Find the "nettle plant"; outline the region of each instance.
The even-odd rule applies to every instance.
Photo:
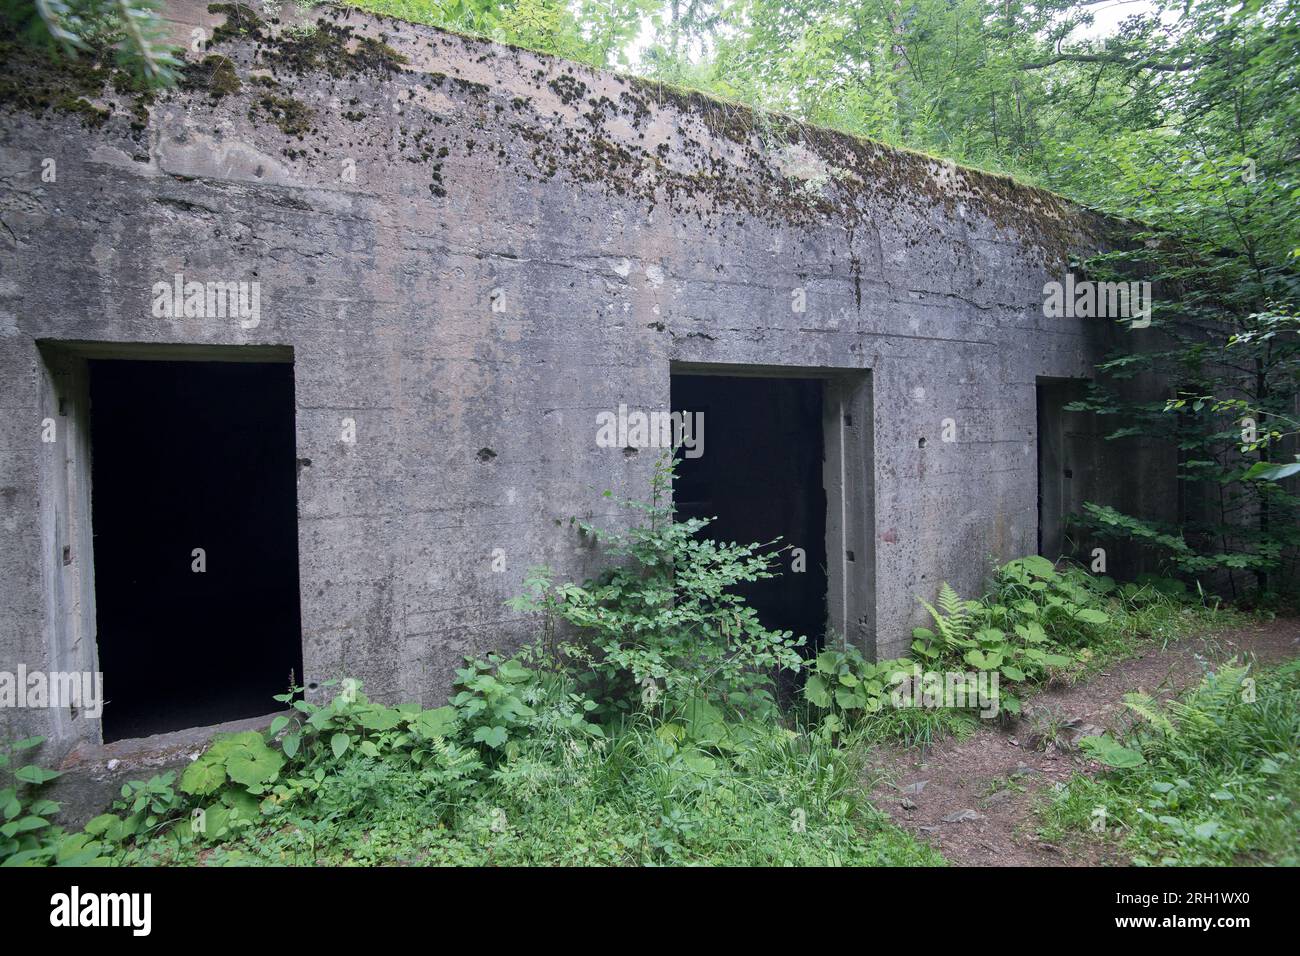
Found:
[[[514,609],[542,613],[548,635],[559,621],[568,625],[573,637],[556,643],[557,657],[589,673],[603,711],[631,711],[647,704],[677,707],[698,698],[723,702],[744,713],[760,715],[774,713],[773,674],[780,669],[798,670],[803,663],[798,650],[807,638],[765,628],[754,610],[733,590],[737,584],[776,577],[773,545],[722,543],[699,536],[710,522],[705,519],[674,520],[671,499],[672,462],[667,457],[656,465],[649,502],[622,501],[643,518],[627,531],[609,531],[572,519],[581,533],[604,545],[616,564],[584,584],[554,583],[550,568],[532,568],[526,583],[528,593],[509,602]]]
[[[839,649],[832,648],[821,651],[815,659],[806,666],[809,672],[803,688],[804,697],[815,707],[826,713],[821,726],[833,732],[841,730],[855,719],[880,712],[889,705],[891,689],[898,684],[897,675],[910,673],[913,661],[896,659],[873,663],[867,660],[857,648],[850,645]]]
[[[457,693],[448,708],[440,708],[438,712],[451,711],[465,736],[485,747],[491,762],[497,757],[512,759],[518,755],[524,741],[541,739],[553,742],[557,738],[603,739],[604,731],[598,724],[587,719],[597,710],[597,702],[573,691],[566,676],[528,665],[545,656],[540,649],[529,647],[513,658],[491,653],[486,660],[468,660],[466,667],[458,670],[456,676]]]
[[[21,763],[20,755],[38,748],[45,740],[37,736],[9,743],[0,742],[0,819],[0,866],[103,866],[111,862],[105,854],[112,848],[89,833],[70,833],[50,819],[61,810],[59,803],[42,795],[41,787],[62,774],[31,763]]]
[[[1098,638],[1098,629],[1109,622],[1111,616],[1101,609],[1107,596],[1116,590],[1116,583],[1108,577],[1092,575],[1075,565],[1063,565],[1060,569],[1044,557],[1033,555],[1012,561],[999,568],[995,576],[993,593],[986,603],[993,621],[1011,626],[1037,624],[1056,642],[1076,646],[1084,645]]]

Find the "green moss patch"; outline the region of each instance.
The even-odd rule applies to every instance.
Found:
[[[243,86],[233,61],[227,57],[218,55],[209,55],[200,62],[187,67],[184,74],[181,85],[183,89],[207,91],[214,100],[238,92]]]
[[[258,99],[250,111],[249,116],[255,123],[263,119],[278,127],[285,134],[301,138],[311,131],[315,113],[310,107],[298,100],[288,97],[268,95]]]

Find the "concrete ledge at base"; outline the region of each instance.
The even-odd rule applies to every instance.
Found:
[[[61,810],[54,820],[69,830],[78,830],[90,819],[108,810],[114,800],[120,798],[121,787],[131,780],[144,780],[168,770],[176,770],[178,783],[180,774],[202,751],[216,734],[265,729],[276,714],[269,714],[210,726],[193,728],[140,738],[125,739],[97,746],[82,744],[74,748],[56,768],[63,775],[43,788],[43,795],[60,803]]]

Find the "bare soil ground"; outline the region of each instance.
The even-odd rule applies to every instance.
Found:
[[[1024,714],[1008,728],[984,724],[965,740],[944,739],[929,750],[882,749],[874,764],[883,777],[872,793],[873,802],[899,825],[939,850],[954,865],[1014,866],[1125,865],[1129,860],[1113,846],[1082,838],[1067,845],[1052,845],[1039,838],[1034,804],[1047,796],[1041,792],[1077,772],[1096,773],[1101,768],[1078,753],[1076,739],[1127,725],[1123,695],[1139,690],[1160,698],[1172,697],[1199,681],[1206,661],[1220,662],[1238,655],[1267,665],[1300,656],[1300,619],[1289,617],[1151,649],[1107,667],[1087,681],[1068,686],[1050,687],[1024,702]]]

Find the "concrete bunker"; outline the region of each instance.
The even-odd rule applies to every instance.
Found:
[[[105,700],[101,728],[104,742],[264,715],[276,708],[271,698],[303,675],[299,604],[293,364],[287,350],[52,345],[43,345],[61,418],[82,436],[79,453],[66,457],[67,480],[83,492],[69,503],[68,526],[81,528],[81,542],[58,546],[63,564],[79,563],[83,593],[92,600],[66,610],[88,618],[76,624],[81,635],[92,635]]]
[[[714,518],[704,534],[723,542],[777,542],[782,549],[774,578],[748,584],[742,592],[767,627],[807,636],[810,651],[845,636],[862,646],[875,625],[871,607],[871,483],[869,375],[811,369],[674,365],[670,383],[673,412],[692,414],[704,424],[697,455],[680,457],[674,484],[674,504],[680,517]]]
[[[592,550],[574,546],[566,516],[600,518],[599,489],[640,499],[658,459],[593,442],[591,419],[623,403],[668,410],[674,376],[783,379],[766,387],[820,394],[820,481],[801,479],[823,509],[824,582],[812,590],[823,628],[882,660],[905,652],[939,581],[977,594],[991,558],[1007,561],[1036,547],[1035,378],[1087,376],[1120,334],[1094,319],[1043,316],[1043,288],[1076,258],[1106,247],[1115,222],[1014,181],[536,53],[352,10],[283,8],[276,18],[204,0],[167,0],[164,14],[173,40],[187,47],[196,27],[212,39],[189,63],[184,87],[152,98],[118,87],[104,69],[76,76],[38,57],[13,57],[2,69],[12,84],[59,94],[6,102],[0,160],[5,172],[1,358],[5,452],[0,458],[1,666],[82,673],[100,669],[92,527],[90,361],[292,362],[296,485],[302,681],[309,701],[326,703],[329,678],[358,677],[375,700],[444,703],[462,658],[530,641],[537,623],[505,607],[536,563],[577,581],[598,570]],[[1109,450],[1103,503],[1158,517],[1172,509],[1175,450]],[[64,706],[0,711],[6,736],[46,735],[59,753],[101,743],[101,722]],[[258,282],[258,315],[158,308],[156,287],[182,274],[192,282]],[[164,653],[157,675],[197,698],[196,677]],[[917,442],[953,419],[956,441]],[[283,689],[289,666],[268,664],[272,692]],[[108,645],[109,696],[123,703]],[[57,421],[57,442],[43,440],[45,419]],[[223,562],[207,547],[208,581]],[[816,548],[806,548],[807,573],[818,573]]]

